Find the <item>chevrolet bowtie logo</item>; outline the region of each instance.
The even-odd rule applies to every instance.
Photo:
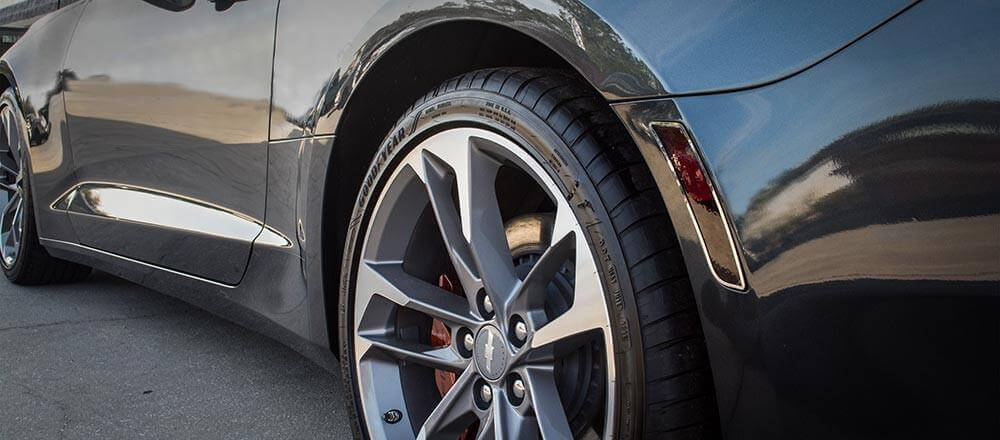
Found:
[[[485,366],[488,374],[493,374],[492,368],[494,355],[494,347],[493,343],[494,337],[494,332],[488,330],[487,335],[488,338],[485,347],[485,351],[484,356],[487,361],[486,366]]]
[[[478,371],[486,378],[490,380],[497,380],[506,372],[508,353],[504,344],[503,335],[498,328],[492,325],[485,325],[478,333],[475,339],[475,351],[474,356]]]

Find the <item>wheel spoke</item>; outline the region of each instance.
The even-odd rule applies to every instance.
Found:
[[[414,168],[422,169],[421,177],[424,183],[444,242],[448,250],[450,259],[457,273],[461,285],[468,298],[470,308],[476,309],[476,294],[482,283],[472,257],[470,248],[462,232],[462,226],[459,214],[452,200],[452,187],[455,177],[449,173],[449,167],[439,158],[428,152],[424,152],[422,166]]]
[[[531,394],[531,403],[535,413],[541,433],[541,437],[546,440],[563,439],[571,440],[573,436],[557,389],[552,367],[541,367],[534,366],[526,368],[526,378]]]
[[[5,107],[2,112],[4,130],[7,136],[6,137],[7,145],[12,156],[13,156],[16,161],[19,157],[18,150],[21,132],[18,126],[18,120],[12,109],[9,107]]]
[[[517,294],[519,311],[526,311],[540,308],[544,306],[545,290],[566,262],[575,256],[576,249],[586,249],[586,243],[584,237],[579,236],[576,227],[576,220],[568,206],[563,204],[557,209],[551,236],[553,241],[526,277]]]
[[[15,176],[21,175],[17,169],[16,163],[12,156],[3,151],[0,155],[0,168],[5,172]]]
[[[2,235],[3,259],[7,260],[16,258],[19,241],[19,234],[18,217],[21,212],[22,198],[19,192],[11,197],[3,211],[2,217],[0,217],[0,231]]]
[[[14,214],[14,219],[12,229],[14,237],[15,244],[19,242],[23,229],[24,206],[23,199],[19,197],[17,201],[17,207]]]
[[[514,271],[512,255],[509,249],[504,225],[496,195],[495,185],[497,173],[501,164],[478,147],[476,138],[469,138],[468,177],[459,180],[458,191],[464,229],[470,239],[471,247],[486,289],[495,304],[506,304],[520,282]],[[502,317],[503,310],[497,310]]]
[[[505,390],[494,396],[494,403],[492,406],[492,414],[495,439],[519,439],[538,438],[539,434],[538,424],[534,418],[522,414],[508,404]]]
[[[452,324],[474,328],[478,325],[475,319],[470,313],[468,305],[461,297],[417,278],[405,272],[401,262],[377,262],[363,261],[359,266],[357,283],[359,296],[363,294],[371,295],[377,294],[401,306],[418,311]],[[370,299],[361,304],[370,305]],[[361,316],[357,316],[356,322],[360,322]],[[363,313],[364,309],[357,312]]]
[[[481,418],[480,423],[476,436],[476,440],[492,440],[496,439],[495,434],[495,427],[493,418],[492,413],[488,413],[485,417]]]
[[[575,233],[570,232],[548,248],[531,269],[524,281],[519,287],[516,294],[511,297],[508,310],[517,311],[535,310],[544,307],[547,286],[551,283],[555,276],[574,253]]]
[[[0,117],[5,135],[6,135],[5,140],[9,149],[13,149],[12,137],[14,133],[11,129],[11,122],[13,111],[8,107],[4,107],[0,112]]]
[[[594,257],[590,254],[583,237],[576,236],[574,297],[572,305],[568,310],[540,328],[534,334],[531,341],[531,348],[537,348],[558,341],[570,338],[585,332],[606,326],[607,318],[605,308],[598,306],[605,300]]]
[[[3,216],[5,223],[8,216],[11,216],[11,221],[13,221],[13,215],[21,204],[21,195],[18,191],[9,199],[7,204],[3,212]]]
[[[452,388],[444,395],[439,403],[425,421],[417,437],[419,439],[454,439],[463,433],[471,421],[475,410],[475,403],[473,395],[473,389],[476,375],[471,367],[459,376]]]
[[[501,163],[483,149],[484,140],[474,137],[455,136],[440,138],[422,154],[422,173],[445,243],[449,247],[453,263],[472,306],[476,305],[476,295],[480,286],[484,286],[495,304],[506,304],[520,282],[515,274],[502,218],[496,197],[495,182]],[[457,190],[458,208],[456,213],[452,189],[452,183]]]
[[[17,248],[15,234],[12,226],[3,231],[2,244],[6,250],[10,250],[10,252],[14,252]],[[6,257],[7,255],[3,255]]]
[[[366,339],[370,344],[369,350],[378,349],[398,359],[412,362],[432,368],[456,372],[466,369],[471,362],[463,358],[449,346],[435,348],[424,345],[382,336],[368,336],[361,334],[362,338]]]

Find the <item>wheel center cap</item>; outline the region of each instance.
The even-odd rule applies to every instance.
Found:
[[[502,333],[493,325],[486,325],[480,329],[476,336],[476,340],[474,354],[475,361],[478,369],[483,376],[490,380],[496,380],[503,376],[506,370],[508,354]]]

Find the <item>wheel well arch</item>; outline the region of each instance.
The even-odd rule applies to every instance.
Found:
[[[365,74],[351,94],[336,125],[334,147],[328,167],[324,192],[323,225],[324,299],[328,334],[333,347],[338,339],[338,312],[341,260],[344,250],[347,228],[363,178],[382,141],[396,122],[416,100],[441,83],[460,74],[479,69],[504,66],[560,69],[571,72],[585,84],[590,84],[568,59],[534,37],[513,28],[487,21],[468,19],[438,23],[413,32],[385,51]],[[400,75],[399,66],[406,66],[405,75]]]
[[[15,94],[17,94],[16,83],[12,70],[6,60],[0,60],[0,91],[6,90],[8,88],[15,88]]]

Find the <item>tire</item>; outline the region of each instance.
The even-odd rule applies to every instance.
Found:
[[[613,395],[615,425],[603,431],[608,438],[702,439],[719,437],[718,416],[707,352],[696,305],[677,241],[663,202],[651,175],[631,139],[604,100],[577,78],[563,71],[527,68],[503,68],[475,71],[447,81],[418,100],[382,142],[362,186],[351,221],[343,260],[339,309],[341,363],[345,384],[351,384],[351,398],[347,400],[356,436],[369,437],[366,414],[362,414],[361,391],[355,356],[355,291],[357,287],[360,256],[373,211],[389,179],[409,151],[434,134],[459,127],[477,127],[511,140],[530,154],[558,186],[584,232],[589,249],[598,261],[597,268],[607,305],[617,386]],[[581,436],[572,419],[575,436]]]
[[[31,194],[29,160],[20,160],[22,152],[26,151],[27,139],[27,129],[13,92],[8,89],[0,95],[0,110],[5,122],[10,118],[11,124],[4,124],[3,133],[0,139],[7,147],[1,153],[9,158],[3,171],[4,184],[18,186],[22,202],[19,225],[16,229],[17,244],[9,248],[16,252],[8,252],[15,258],[9,258],[6,254],[0,261],[5,276],[13,283],[23,285],[34,285],[71,282],[85,279],[90,273],[92,268],[52,257],[40,243],[38,239],[33,198]],[[8,191],[7,201],[17,200],[10,196],[14,191]],[[7,127],[18,127],[20,131],[13,129],[9,132]],[[17,171],[7,168],[17,166]],[[4,209],[5,217],[8,209]],[[22,177],[16,178],[19,173]]]

